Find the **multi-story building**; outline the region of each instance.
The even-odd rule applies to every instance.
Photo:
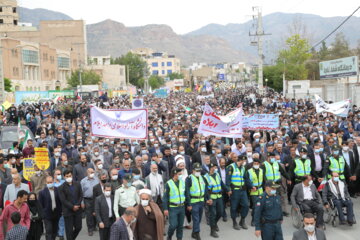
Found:
[[[19,30],[18,24],[19,20],[19,18],[17,8],[17,1],[15,0],[1,0],[0,3],[0,31],[6,31]]]
[[[175,55],[171,55],[164,52],[155,52],[152,50],[148,48],[139,48],[131,51],[134,53],[142,57],[147,63],[149,72],[152,75],[156,75],[161,77],[165,77],[172,73],[180,73],[181,66],[180,63],[180,59],[176,58]]]

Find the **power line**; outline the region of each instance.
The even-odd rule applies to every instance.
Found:
[[[331,32],[323,39],[313,46],[311,49],[313,49],[323,42],[339,29],[339,28],[349,20],[360,8],[360,6],[350,15],[337,27]]]

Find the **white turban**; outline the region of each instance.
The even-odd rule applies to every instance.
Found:
[[[176,165],[176,166],[180,165],[182,163],[186,164],[185,163],[185,161],[183,156],[182,155],[178,155],[175,157]]]
[[[141,194],[148,194],[150,197],[152,193],[150,189],[141,189],[139,192],[139,196],[141,196]]]

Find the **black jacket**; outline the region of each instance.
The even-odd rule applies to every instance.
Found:
[[[39,192],[39,201],[43,209],[44,215],[44,219],[52,220],[53,219],[57,219],[61,217],[61,213],[62,209],[61,202],[59,196],[59,192],[57,187],[54,188],[54,193],[55,197],[56,207],[53,212],[52,207],[52,203],[49,189],[46,186],[44,189]]]
[[[113,209],[114,202],[114,198],[111,194],[111,202],[112,216],[113,217],[109,218],[109,210],[105,195],[103,194],[99,196],[98,196],[95,201],[95,209],[97,224],[101,223],[100,222],[104,223],[104,224],[106,228],[110,228],[115,218],[115,215]]]
[[[63,216],[65,217],[74,215],[80,213],[81,213],[81,209],[77,210],[78,211],[73,211],[73,207],[76,205],[80,206],[83,200],[83,195],[80,183],[76,182],[73,182],[72,185],[73,191],[71,191],[71,189],[70,185],[66,182],[59,187],[59,194],[62,205]]]

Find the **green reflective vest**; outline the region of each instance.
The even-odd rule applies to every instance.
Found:
[[[190,175],[192,183],[191,185],[190,192],[191,203],[203,202],[204,201],[205,187],[205,183],[203,177],[201,176],[198,178],[192,174]]]
[[[331,172],[335,172],[339,174],[339,178],[342,180],[346,179],[345,178],[344,173],[345,165],[345,161],[343,157],[341,156],[340,155],[338,160],[332,156],[328,159],[330,160],[330,164],[329,169]],[[331,174],[328,174],[328,179],[331,179]]]
[[[175,183],[172,179],[167,182],[170,190],[169,193],[169,197],[170,207],[174,207],[176,206],[171,206],[171,204],[179,205],[184,203],[185,201],[185,185],[184,181],[180,180],[179,181],[179,187],[177,187]]]
[[[220,177],[218,173],[216,173],[216,175],[215,179],[207,173],[205,176],[205,177],[207,180],[208,184],[208,188],[210,191],[211,192],[210,197],[212,199],[217,199],[222,197],[221,188],[221,181]]]
[[[305,162],[304,162],[298,158],[296,158],[295,161],[296,166],[294,170],[295,175],[299,177],[307,175],[310,175],[311,171],[311,163],[310,159],[306,159]]]
[[[233,169],[231,177],[231,183],[234,187],[234,189],[239,188],[244,185],[244,181],[245,169],[243,166],[239,171],[239,168],[236,163],[232,163],[229,167],[232,167]]]
[[[280,171],[280,167],[277,161],[272,164],[267,161],[264,162],[265,166],[265,175],[267,180],[275,181],[275,182],[281,179]]]
[[[254,191],[250,191],[250,195],[253,196],[257,196],[262,194],[263,192],[262,183],[263,185],[263,171],[260,167],[259,172],[258,176],[254,168],[250,168],[252,169],[248,170],[250,180],[253,186],[257,188],[257,190],[253,192]]]

